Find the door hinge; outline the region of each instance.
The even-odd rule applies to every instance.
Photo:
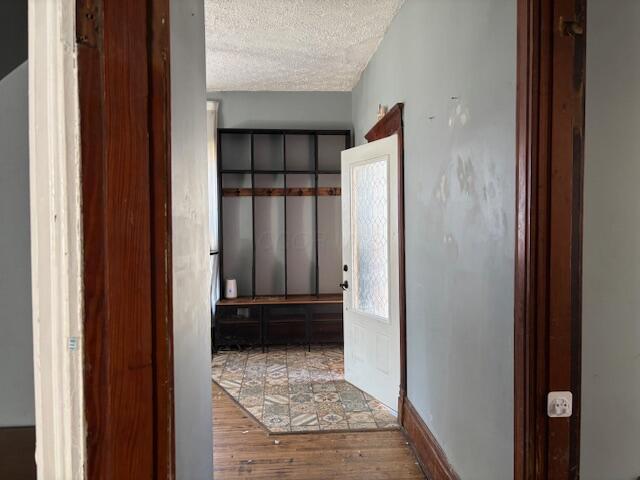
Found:
[[[559,20],[559,29],[562,34],[566,36],[570,36],[574,37],[584,35],[584,26],[579,22],[575,20],[567,20],[561,16]]]
[[[98,35],[100,27],[100,14],[98,6],[93,0],[89,0],[85,2],[78,8],[76,18],[76,42],[81,45],[85,45],[93,48],[97,47],[98,39]]]

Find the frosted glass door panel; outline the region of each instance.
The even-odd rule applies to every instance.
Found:
[[[387,177],[387,160],[377,160],[354,166],[352,170],[352,232],[354,307],[359,312],[385,318],[389,317],[389,303],[388,299],[389,287],[389,269],[388,260],[389,252],[388,235],[389,231]]]
[[[222,167],[223,170],[249,170],[251,167],[251,138],[250,134],[221,133],[219,139],[220,143]]]
[[[346,135],[318,135],[318,169],[325,171],[329,170],[336,171],[340,171],[341,153],[346,147]]]
[[[254,134],[254,168],[257,170],[284,170],[284,143],[283,136],[279,134]]]
[[[315,170],[314,139],[312,135],[302,134],[289,134],[285,136],[286,148],[286,169],[289,171],[293,170],[304,171],[311,171]]]
[[[256,295],[284,295],[285,291],[284,238],[284,196],[257,196],[255,200],[255,227]],[[282,188],[284,184],[284,175],[278,175],[256,174],[255,179],[255,188]]]
[[[238,295],[243,296],[252,296],[252,239],[252,202],[250,197],[223,197],[222,205],[223,227],[223,279],[236,278],[238,285]]]

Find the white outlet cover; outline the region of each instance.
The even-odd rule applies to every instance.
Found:
[[[549,392],[547,404],[548,416],[554,418],[562,418],[571,417],[572,413],[572,393],[569,391],[556,391],[552,392]]]

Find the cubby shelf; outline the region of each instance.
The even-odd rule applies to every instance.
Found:
[[[351,131],[345,130],[218,129],[218,157],[220,169],[218,177],[221,292],[226,278],[237,278],[240,298],[218,300],[213,339],[214,348],[236,345],[267,345],[281,343],[311,343],[342,342],[342,294],[338,284],[342,281],[341,240],[341,204],[340,163],[341,151],[351,146]]]
[[[318,297],[323,294],[338,294],[341,277],[340,194],[340,161],[341,151],[351,146],[351,134],[350,130],[218,129],[220,225],[220,279],[222,292],[225,278],[237,278],[240,295],[251,298],[263,295],[287,298],[293,295],[306,295]]]

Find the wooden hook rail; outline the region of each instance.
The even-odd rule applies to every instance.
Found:
[[[223,188],[222,193],[223,197],[268,197],[291,196],[303,197],[304,196],[341,196],[341,187],[318,187],[317,189],[312,187],[294,187],[292,188]]]

